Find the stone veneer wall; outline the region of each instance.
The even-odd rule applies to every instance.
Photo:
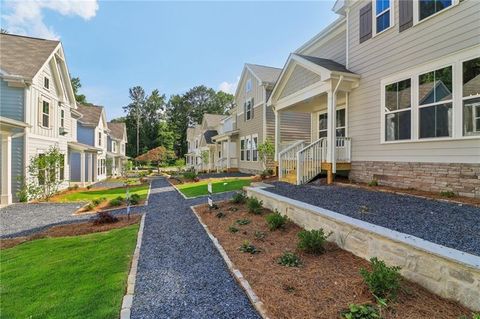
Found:
[[[402,275],[406,278],[421,285],[436,294],[446,298],[456,300],[475,311],[480,311],[480,257],[468,254],[432,243],[421,239],[371,224],[343,215],[256,188],[246,187],[247,195],[263,201],[264,207],[273,210],[277,210],[298,225],[308,230],[322,228],[327,232],[334,232],[327,240],[333,241],[343,249],[365,259],[377,257],[390,265],[400,266]]]
[[[399,188],[409,188],[434,192],[449,191],[461,196],[475,197],[480,198],[480,157],[478,164],[458,163],[430,163],[408,162],[358,161],[353,161],[349,177],[351,180],[361,182],[369,182],[375,180],[381,185]]]

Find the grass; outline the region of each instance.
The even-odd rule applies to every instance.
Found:
[[[136,177],[131,177],[127,178],[123,177],[118,177],[120,178],[108,178],[102,182],[121,182],[125,183],[126,182],[130,184],[131,185],[141,184],[140,179]]]
[[[111,189],[103,189],[97,190],[93,189],[87,190],[83,190],[61,194],[52,198],[51,201],[58,202],[72,202],[87,201],[91,201],[95,199],[103,197],[109,200],[116,198],[120,196],[124,198],[126,197],[126,188],[113,188]],[[145,200],[148,194],[149,184],[137,186],[131,186],[129,189],[130,195],[135,193],[139,195],[141,200]]]
[[[105,232],[72,237],[49,238],[32,241],[2,251],[0,275],[2,282],[0,297],[2,301],[2,318],[118,318],[125,288],[131,259],[135,247],[138,225],[134,225]]]
[[[210,181],[212,184],[212,192],[217,193],[229,191],[240,190],[245,186],[249,186],[251,183],[251,178],[235,178],[233,179],[216,179],[204,180],[199,182],[195,182],[176,185],[181,192],[187,197],[194,197],[208,194],[207,186]]]

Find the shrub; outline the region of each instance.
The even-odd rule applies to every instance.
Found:
[[[284,228],[288,220],[288,216],[282,216],[277,210],[276,212],[268,214],[265,218],[269,228],[271,232],[280,228]]]
[[[266,233],[262,231],[255,231],[254,235],[255,237],[255,239],[259,240],[263,240],[262,241],[266,238]]]
[[[299,232],[298,235],[299,239],[298,248],[308,253],[317,254],[322,254],[325,250],[324,245],[327,238],[332,234],[325,235],[323,228],[318,230],[313,230],[309,231],[305,230]]]
[[[97,206],[101,203],[107,199],[104,197],[100,197],[102,198],[99,198],[92,200],[92,204],[95,206]]]
[[[89,190],[92,188],[92,185],[89,185],[86,187],[88,191]]]
[[[251,221],[248,219],[240,219],[235,222],[239,225],[246,225],[250,223]]]
[[[372,305],[363,305],[351,304],[350,306],[349,304],[349,309],[342,312],[341,317],[347,319],[379,319],[381,318],[376,308]]]
[[[84,211],[88,211],[86,212],[94,210],[95,206],[92,201],[91,203],[89,203],[85,206],[84,207]]]
[[[184,178],[190,180],[194,180],[199,176],[193,171],[186,171],[188,172],[184,172],[183,175]]]
[[[141,195],[134,193],[130,195],[129,200],[131,205],[138,205],[140,201],[140,196]]]
[[[119,219],[116,217],[112,215],[107,212],[99,212],[93,222],[94,225],[99,225],[113,223],[118,222]]]
[[[246,202],[249,213],[255,214],[258,215],[262,213],[263,203],[263,201],[256,199],[258,198],[252,197],[250,198],[248,198]]]
[[[246,239],[240,247],[239,250],[244,253],[248,253],[252,254],[259,253],[260,251],[248,241]]]
[[[372,187],[377,186],[378,186],[378,181],[374,179],[375,180],[370,181],[368,184],[368,186]]]
[[[440,196],[450,198],[455,197],[455,193],[451,191],[442,191],[441,193],[440,191]]]
[[[372,270],[371,272],[363,268],[360,269],[360,273],[362,276],[365,283],[373,295],[378,298],[394,299],[395,298],[400,287],[400,267],[388,267],[383,261],[379,260],[375,257],[370,259],[370,263]]]
[[[239,231],[239,229],[232,225],[228,227],[228,229],[230,233],[235,233]]]
[[[123,198],[119,197],[118,197],[116,198],[115,198],[109,201],[109,205],[112,206],[121,206],[123,203]]]
[[[218,212],[216,215],[216,217],[220,219],[220,218],[224,218],[226,215],[226,214],[222,212]]]
[[[232,196],[231,201],[232,203],[237,204],[242,204],[246,202],[247,198],[244,192],[237,192]]]
[[[301,261],[299,257],[295,254],[291,252],[284,252],[283,254],[277,261],[278,264],[289,267],[298,267],[301,265]]]
[[[17,197],[20,203],[21,202],[27,202],[28,200],[28,193],[27,186],[24,184],[17,193]]]
[[[232,207],[234,206],[230,207],[229,208],[228,210],[232,212],[234,212],[238,211],[238,208],[236,207]]]

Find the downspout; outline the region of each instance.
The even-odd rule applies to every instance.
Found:
[[[331,123],[332,122],[334,126],[334,135],[332,139],[333,141],[331,148],[332,159],[332,173],[336,173],[336,101],[336,97],[337,91],[339,87],[343,80],[344,76],[342,75],[341,75],[337,84],[335,88],[332,93],[332,97],[333,101],[332,102],[333,106],[332,119]]]

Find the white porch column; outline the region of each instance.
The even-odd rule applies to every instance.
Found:
[[[1,175],[2,179],[1,184],[2,188],[0,202],[1,205],[7,205],[12,203],[11,184],[11,144],[12,140],[11,135],[3,135],[2,133],[1,140],[1,162],[2,160]]]
[[[336,172],[335,161],[336,136],[336,94],[330,90],[327,93],[327,154],[327,162],[331,164],[331,170],[332,171],[328,172],[327,181],[331,182],[332,176],[330,175]]]
[[[98,180],[98,156],[96,153],[93,159],[93,180],[96,181]]]
[[[231,139],[229,136],[227,139],[227,172],[231,167],[230,160],[231,162],[230,155],[230,147]]]
[[[277,161],[278,161],[278,155],[280,148],[281,137],[280,134],[280,113],[277,111],[274,112],[275,116],[275,147],[274,160]]]
[[[85,158],[85,154],[82,150],[80,153],[80,181],[82,184],[83,187],[85,183],[85,165],[86,163]]]
[[[93,172],[93,155],[94,154],[90,153],[88,155],[88,162],[89,160],[88,169],[88,182],[92,182]]]

